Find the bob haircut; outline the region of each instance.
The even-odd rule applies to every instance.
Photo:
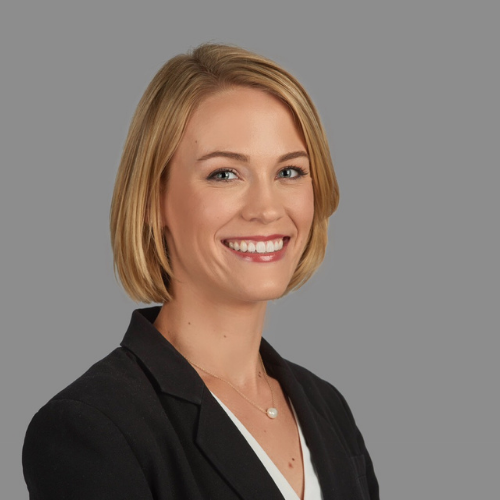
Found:
[[[125,290],[134,301],[163,303],[172,300],[172,280],[174,276],[169,257],[160,214],[161,200],[169,174],[169,163],[177,148],[190,117],[201,100],[211,94],[236,86],[256,88],[269,93],[287,105],[304,137],[309,154],[314,198],[314,215],[310,233],[303,253],[284,295],[301,286],[312,276],[324,258],[327,242],[328,219],[338,206],[339,193],[326,135],[311,99],[297,80],[273,61],[235,46],[215,44],[203,44],[190,52],[173,57],[159,71],[148,86],[137,107],[130,126],[116,180],[112,201],[110,217],[111,240],[115,271]]]

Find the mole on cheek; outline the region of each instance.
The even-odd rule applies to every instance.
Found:
[[[288,465],[289,465],[289,468],[293,468],[293,465],[290,461]]]

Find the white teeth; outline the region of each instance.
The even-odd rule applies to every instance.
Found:
[[[236,251],[252,253],[271,253],[276,252],[282,249],[284,244],[282,237],[278,240],[272,241],[260,241],[256,242],[250,241],[229,241],[227,244],[228,246]]]

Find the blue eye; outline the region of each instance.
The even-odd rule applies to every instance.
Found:
[[[284,178],[286,178],[287,179],[301,177],[305,175],[306,173],[302,168],[298,167],[286,167],[280,171],[280,174],[285,173],[287,174],[279,177]]]
[[[231,170],[227,169],[219,169],[210,174],[208,178],[209,180],[222,181],[228,181],[232,180],[237,177],[235,173]],[[235,177],[230,178],[231,175]]]
[[[213,172],[209,175],[207,179],[212,181],[223,182],[227,182],[232,181],[238,178],[237,174],[233,170],[221,168]],[[297,179],[306,175],[306,171],[299,167],[284,167],[278,174],[278,178],[283,179]]]

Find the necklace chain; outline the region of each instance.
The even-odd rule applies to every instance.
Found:
[[[244,394],[238,389],[230,382],[214,374],[190,360],[183,355],[184,358],[192,365],[215,378],[224,382],[234,389],[239,394],[248,402],[271,418],[275,418],[277,415],[277,411],[275,407],[274,397],[274,393],[268,378],[268,376],[261,356],[259,352],[259,357],[264,373],[264,377],[270,390],[272,399],[272,408],[266,409],[261,407],[252,401]]]

